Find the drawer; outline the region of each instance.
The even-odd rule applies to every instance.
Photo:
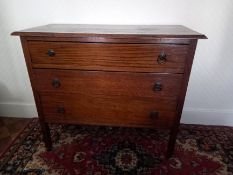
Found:
[[[68,93],[76,93],[93,94],[116,95],[120,96],[153,97],[173,97],[178,96],[180,91],[181,83],[183,75],[181,74],[143,73],[137,73],[115,72],[91,71],[63,70],[40,69],[34,69],[36,80],[35,86],[38,91],[42,92],[49,91],[47,92]]]
[[[82,94],[51,94],[41,93],[40,97],[42,104],[43,118],[44,116],[45,121],[50,122],[74,123],[87,124],[110,125],[123,126],[160,127],[163,128],[171,127],[175,118],[176,101],[171,99],[159,99],[155,100],[152,98],[134,98],[114,96],[110,96]]]
[[[28,41],[28,45],[33,68],[51,68],[70,69],[93,70],[118,71],[139,72],[157,72],[180,73],[184,73],[184,68],[186,56],[188,52],[188,45],[164,44],[133,44],[89,43],[63,42],[54,42],[32,41]]]

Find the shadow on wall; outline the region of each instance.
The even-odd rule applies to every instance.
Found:
[[[11,117],[29,117],[26,115],[32,115],[28,113],[30,112],[28,111],[34,110],[36,110],[30,106],[29,106],[26,104],[22,104],[20,103],[20,99],[15,96],[15,94],[10,91],[8,87],[1,82],[0,83],[0,116]],[[19,103],[14,103],[17,102]],[[28,110],[29,109],[31,110]]]
[[[16,101],[17,100],[14,94],[14,93],[11,92],[4,83],[0,82],[0,104],[2,104],[8,102]]]

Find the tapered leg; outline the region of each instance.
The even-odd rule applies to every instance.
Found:
[[[166,156],[167,159],[171,157],[173,154],[175,146],[177,134],[178,132],[178,127],[176,127],[170,130],[170,137],[168,143],[167,155]]]
[[[49,124],[41,121],[40,123],[43,136],[43,138],[47,151],[51,151],[52,149],[52,144],[50,130],[48,125]]]

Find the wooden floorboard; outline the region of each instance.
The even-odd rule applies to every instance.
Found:
[[[7,146],[11,143],[18,134],[27,124],[31,119],[29,118],[22,118],[4,117],[0,117],[0,154],[5,150]]]

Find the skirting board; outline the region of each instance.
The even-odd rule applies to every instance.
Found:
[[[181,120],[181,123],[190,124],[194,124],[213,125],[218,125],[229,126],[233,126],[233,110],[222,110],[210,109],[194,108],[190,108],[184,107]]]
[[[38,116],[35,104],[26,104],[10,103],[0,103],[0,116],[9,117],[14,117],[31,118],[36,117]]]
[[[182,114],[181,123],[190,124],[195,124],[214,125],[218,125],[233,126],[233,110],[217,110],[207,109],[193,108],[189,108],[185,107]],[[18,104],[14,103],[2,104],[0,102],[0,116],[13,117],[21,117],[30,118],[38,116],[36,108],[34,104]]]

